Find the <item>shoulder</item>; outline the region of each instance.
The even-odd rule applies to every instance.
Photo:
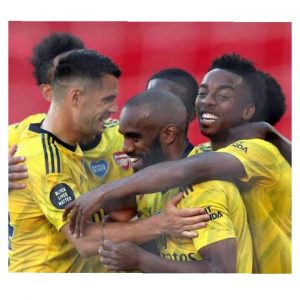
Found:
[[[40,122],[44,119],[46,115],[44,113],[40,113],[40,114],[31,115],[19,122],[9,125],[8,129],[8,133],[9,145],[16,144],[18,144],[23,134],[28,128],[31,123],[35,123]]]
[[[46,116],[46,114],[44,113],[40,113],[32,115],[31,115],[27,117],[19,122],[17,122],[9,126],[10,127],[21,130],[23,129],[23,130],[27,129],[30,124],[33,123],[37,123],[42,121]]]
[[[224,148],[217,150],[217,152],[224,152],[232,154],[239,157],[243,157],[249,160],[255,160],[272,161],[270,160],[276,161],[281,154],[277,148],[272,144],[266,141],[259,139],[249,139],[245,140],[240,140],[233,143]]]

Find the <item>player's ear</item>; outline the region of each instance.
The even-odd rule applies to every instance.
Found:
[[[168,124],[170,125],[167,125],[161,130],[160,134],[160,138],[161,142],[167,145],[171,144],[175,141],[177,132],[177,127],[173,124]]]
[[[81,95],[81,91],[78,89],[74,89],[70,91],[70,93],[72,104],[73,105],[77,107],[79,104],[80,97]]]
[[[52,88],[50,84],[41,84],[40,87],[40,89],[42,96],[46,101],[51,102],[52,98]]]
[[[253,116],[255,112],[255,105],[252,103],[248,104],[247,105],[243,110],[242,114],[242,118],[245,120],[250,120]]]

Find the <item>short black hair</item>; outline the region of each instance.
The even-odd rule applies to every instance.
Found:
[[[286,111],[286,104],[285,100],[286,98],[281,86],[273,76],[265,72],[259,71],[265,83],[265,90],[266,96],[265,101],[262,106],[260,111],[255,112],[255,119],[258,121],[265,121],[272,125],[277,124]]]
[[[54,58],[58,55],[65,53],[72,50],[81,49],[85,49],[84,43],[77,37],[71,34],[67,33],[60,32],[56,32],[50,34],[42,39],[39,43],[34,46],[33,50],[33,54],[30,61],[34,69],[33,75],[38,85],[45,84],[51,84],[52,77],[49,73],[50,70],[53,66],[52,62]]]
[[[64,57],[60,59],[56,67],[52,83],[55,84],[58,82],[66,80],[85,79],[99,79],[106,75],[112,75],[118,79],[121,75],[121,71],[117,65],[109,58],[93,50],[83,49],[78,50],[74,50]]]
[[[147,83],[147,87],[151,80],[158,79],[164,79],[168,80],[185,87],[185,92],[183,96],[183,99],[181,99],[186,108],[188,116],[189,116],[195,113],[195,103],[198,92],[198,84],[196,80],[192,75],[185,71],[181,69],[177,68],[168,68],[160,71],[156,73],[151,76]]]
[[[215,69],[222,69],[236,74],[242,77],[246,83],[249,89],[251,97],[251,100],[255,106],[257,111],[262,112],[263,104],[266,100],[266,89],[265,82],[262,77],[259,71],[250,60],[243,58],[239,55],[235,53],[230,54],[225,54],[220,57],[216,58],[212,63],[208,71]],[[255,113],[251,121],[255,121]]]
[[[125,103],[124,108],[142,107],[146,115],[152,116],[150,119],[157,117],[165,123],[171,123],[179,125],[186,127],[186,110],[180,98],[172,93],[168,91],[159,90],[153,89],[149,89],[137,95],[132,97]],[[181,121],[180,116],[184,115]]]

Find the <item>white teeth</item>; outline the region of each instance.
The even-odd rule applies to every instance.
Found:
[[[219,119],[216,115],[209,113],[203,113],[202,115],[202,119],[217,120]]]
[[[136,158],[132,157],[134,158],[130,158],[131,163],[134,163],[138,161],[139,159],[140,158]]]

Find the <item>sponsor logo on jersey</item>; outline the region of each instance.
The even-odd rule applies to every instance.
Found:
[[[224,215],[220,212],[222,211],[213,211],[211,210],[211,206],[208,206],[204,208],[207,215],[208,214],[210,218],[210,220],[214,220],[223,216]]]
[[[118,165],[124,169],[127,170],[131,167],[130,159],[126,153],[122,152],[115,152],[113,155],[115,161],[117,165]]]
[[[52,189],[50,193],[50,200],[53,205],[54,206],[59,209],[64,209],[68,203],[69,203],[74,200],[75,200],[75,196],[70,186],[64,183],[60,183],[55,186]]]
[[[90,162],[90,169],[92,172],[94,174],[99,177],[103,177],[107,174],[109,167],[107,161],[100,159],[102,160],[96,161],[94,161]]]
[[[232,146],[233,147],[234,147],[246,153],[247,153],[247,149],[248,150],[246,146],[243,145],[243,142],[235,142],[237,143],[233,143]]]
[[[163,259],[178,261],[187,261],[194,260],[192,261],[198,260],[195,257],[195,253],[190,252],[192,253],[183,254],[179,254],[175,252],[172,253],[174,254],[168,253],[161,253],[161,257],[165,258]]]

